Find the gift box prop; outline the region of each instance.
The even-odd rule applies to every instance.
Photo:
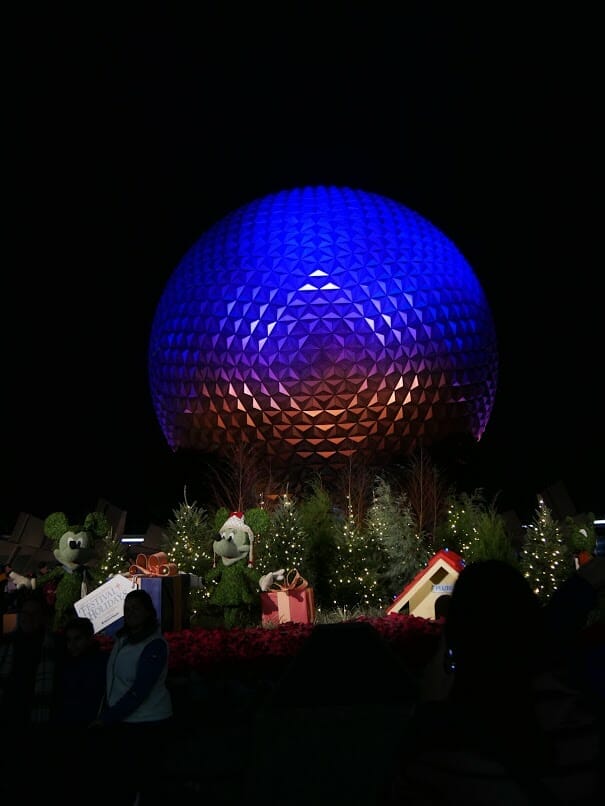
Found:
[[[163,552],[158,552],[149,556],[142,554],[138,554],[135,563],[129,567],[129,575],[136,585],[150,594],[156,610],[163,631],[169,632],[181,630],[189,626],[189,609],[188,604],[191,578],[189,574],[179,572],[176,564],[169,561],[167,554]]]
[[[266,626],[282,624],[287,622],[302,623],[313,623],[315,615],[314,591],[296,569],[292,569],[287,573],[283,582],[274,582],[270,590],[260,594],[261,602],[262,624]]]

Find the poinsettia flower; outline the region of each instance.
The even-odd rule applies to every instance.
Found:
[[[272,662],[284,662],[294,657],[299,653],[314,629],[314,625],[289,622],[268,628],[261,626],[250,628],[189,628],[164,634],[169,646],[169,671],[174,674],[223,672],[228,665],[235,675],[238,669],[244,675],[243,665],[249,667],[254,663],[258,666]],[[368,622],[402,659],[412,668],[420,668],[428,661],[435,649],[443,627],[442,622],[404,614],[392,614],[385,617],[371,617],[360,616],[352,621]],[[97,639],[103,649],[110,649],[113,643],[113,637],[100,634]]]

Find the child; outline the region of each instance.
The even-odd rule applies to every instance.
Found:
[[[59,724],[85,728],[97,717],[104,699],[108,653],[101,648],[94,635],[94,627],[92,621],[85,617],[74,617],[64,627],[64,654],[60,672],[57,720]]]

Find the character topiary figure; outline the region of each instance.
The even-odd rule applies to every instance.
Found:
[[[232,512],[221,528],[218,537],[213,543],[214,556],[220,558],[220,563],[215,565],[207,574],[207,579],[211,593],[209,599],[211,605],[222,608],[224,620],[224,626],[228,628],[237,627],[258,626],[261,620],[260,591],[264,589],[269,579],[273,580],[284,574],[282,570],[262,576],[254,567],[253,549],[254,533],[246,523],[242,512]]]
[[[96,588],[102,580],[100,572],[94,567],[93,562],[96,557],[96,541],[107,536],[110,530],[110,523],[102,512],[92,512],[87,514],[82,524],[70,524],[66,515],[62,512],[54,512],[44,520],[44,532],[57,546],[52,552],[60,565],[41,577],[37,583],[42,588],[47,582],[56,581],[56,593],[54,625],[55,629],[61,629],[69,618],[76,615],[74,604]]]

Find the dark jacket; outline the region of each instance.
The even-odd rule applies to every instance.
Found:
[[[59,677],[59,692],[57,714],[57,721],[61,724],[87,726],[98,716],[105,692],[106,676],[106,671],[109,653],[95,643],[87,653],[78,657],[64,656]]]

